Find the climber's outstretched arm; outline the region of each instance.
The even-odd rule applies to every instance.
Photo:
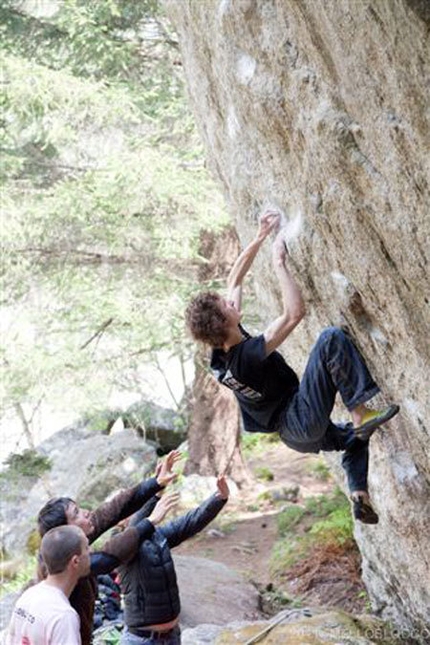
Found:
[[[227,300],[233,302],[236,309],[240,311],[241,307],[242,293],[242,283],[245,276],[249,270],[260,247],[266,238],[275,228],[279,226],[280,216],[276,211],[267,211],[261,217],[259,221],[259,228],[256,236],[241,253],[238,257],[230,272],[227,281]]]
[[[288,252],[281,229],[272,245],[272,256],[274,269],[278,279],[282,295],[283,309],[282,314],[271,323],[267,328],[264,333],[266,344],[266,355],[272,353],[286,338],[299,323],[305,315],[305,307],[303,298],[300,289],[289,270],[287,265],[288,257]]]

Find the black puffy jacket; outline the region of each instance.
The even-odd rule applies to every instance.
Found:
[[[138,555],[128,564],[120,567],[121,588],[124,595],[125,617],[125,623],[128,628],[135,629],[144,628],[149,625],[168,623],[180,614],[180,600],[174,565],[170,549],[199,532],[211,521],[215,518],[227,501],[215,494],[195,509],[161,527],[156,527],[151,537],[143,541],[139,548]],[[142,518],[139,513],[132,521],[137,521]]]

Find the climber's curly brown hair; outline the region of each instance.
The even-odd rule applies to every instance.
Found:
[[[197,341],[201,341],[215,348],[223,346],[227,338],[228,333],[225,327],[226,318],[220,307],[220,296],[215,292],[203,292],[195,297],[188,306],[185,313],[186,324],[191,333],[192,337]]]

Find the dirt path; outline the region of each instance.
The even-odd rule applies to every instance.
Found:
[[[293,502],[300,504],[307,497],[331,492],[336,487],[332,478],[324,479],[324,466],[321,458],[313,455],[303,455],[290,450],[281,444],[275,444],[265,449],[264,456],[251,458],[248,462],[254,475],[261,475],[262,471],[273,476],[271,481],[257,480],[257,484],[251,490],[241,491],[230,499],[225,511],[208,529],[176,549],[177,553],[206,557],[221,562],[243,574],[246,579],[253,582],[261,591],[270,585],[295,597],[294,580],[287,583],[275,578],[271,571],[271,561],[273,547],[278,538],[277,516],[284,506]],[[363,587],[359,579],[359,558],[353,563],[343,564],[342,569],[334,564],[340,559],[333,553],[333,562],[322,563],[315,575],[318,579],[314,586],[311,582],[309,591],[299,596],[314,604],[340,605],[349,610],[362,610],[364,605]],[[350,571],[351,566],[357,570]],[[345,578],[342,572],[345,568]]]

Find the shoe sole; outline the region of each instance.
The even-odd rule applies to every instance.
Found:
[[[356,437],[362,440],[368,440],[376,429],[390,420],[399,412],[400,408],[398,405],[391,405],[387,410],[385,414],[370,420],[362,425],[354,429],[354,433]]]
[[[367,504],[363,503],[359,504],[359,503],[353,500],[353,513],[354,519],[361,522],[365,524],[369,524],[373,525],[379,523],[379,517],[372,507]]]
[[[361,522],[362,523],[370,525],[374,525],[379,523],[379,517],[376,514],[372,515],[364,515],[360,517],[358,517],[354,516],[356,520]]]

